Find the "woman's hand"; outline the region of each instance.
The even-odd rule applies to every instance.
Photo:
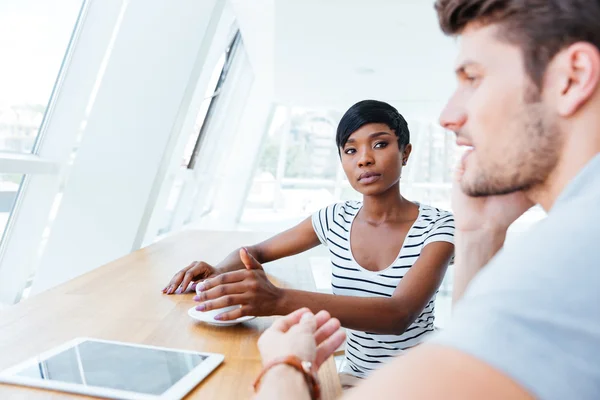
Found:
[[[239,255],[246,268],[241,270],[221,274],[198,284],[197,289],[199,293],[194,300],[202,303],[195,308],[201,312],[237,305],[243,306],[235,310],[215,316],[215,319],[224,321],[233,320],[245,316],[268,316],[277,314],[278,305],[283,295],[283,289],[278,288],[269,281],[260,263],[245,249],[241,249]]]
[[[314,316],[307,308],[303,308],[275,321],[272,326],[263,333],[258,342],[258,346],[264,365],[277,358],[293,355],[304,361],[311,361],[317,370],[335,351],[345,341],[345,333],[340,328],[340,322],[336,319],[331,317],[328,312],[322,311]]]
[[[185,292],[192,282],[192,286],[188,290],[194,291],[197,283],[198,282],[218,275],[217,270],[212,266],[202,261],[198,262],[195,261],[175,274],[167,286],[161,291],[164,293],[169,295],[175,293],[180,294]]]

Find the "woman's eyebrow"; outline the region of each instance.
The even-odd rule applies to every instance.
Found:
[[[382,136],[388,135],[392,136],[390,132],[381,131],[383,132],[376,132],[369,135],[369,139],[371,139]],[[346,143],[352,143],[356,141],[355,139],[351,138],[349,138]]]

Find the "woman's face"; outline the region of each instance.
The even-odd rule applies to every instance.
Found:
[[[407,145],[402,153],[399,149],[397,135],[384,123],[371,123],[363,126],[352,134],[346,143],[340,150],[343,169],[352,187],[363,195],[378,195],[388,190],[399,182],[403,162],[407,162],[411,149],[411,144]]]

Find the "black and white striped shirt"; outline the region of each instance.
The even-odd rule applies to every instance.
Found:
[[[454,219],[451,213],[430,206],[419,204],[419,215],[407,234],[403,245],[396,260],[387,268],[381,271],[370,271],[358,265],[350,250],[350,232],[354,218],[362,206],[362,202],[349,201],[342,203],[337,203],[320,210],[312,216],[313,227],[322,244],[328,247],[332,266],[332,292],[337,295],[368,297],[391,297],[399,282],[416,261],[424,247],[430,243],[439,241],[454,242]],[[405,350],[418,344],[434,330],[434,322],[435,294],[420,315],[402,335],[383,335],[347,329],[346,354],[346,361],[343,372],[362,377]]]

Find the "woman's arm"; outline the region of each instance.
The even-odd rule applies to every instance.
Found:
[[[341,296],[313,293],[307,294],[299,291],[289,290],[285,292],[282,300],[281,313],[286,314],[301,307],[307,307],[313,311],[326,310],[341,322],[346,328],[382,334],[390,334],[401,335],[415,321],[440,286],[449,262],[452,256],[454,247],[451,243],[443,242],[435,242],[426,246],[417,260],[402,279],[391,298],[368,298],[349,296]]]
[[[300,253],[317,246],[320,242],[312,226],[311,218],[309,217],[294,227],[255,245],[244,247],[256,260],[264,263]],[[240,249],[236,249],[214,267],[207,263],[202,261],[195,261],[183,269],[177,272],[163,291],[165,294],[179,293],[183,292],[192,282],[203,280],[221,274],[238,270],[243,269],[244,265],[240,258]]]
[[[201,294],[195,298],[202,303],[198,307],[205,311],[242,303],[243,308],[221,315],[222,320],[234,319],[244,315],[283,315],[302,307],[307,307],[314,312],[325,310],[340,321],[344,327],[352,329],[384,334],[401,334],[415,321],[437,290],[443,278],[454,249],[452,243],[442,242],[435,242],[425,246],[418,259],[404,277],[390,298],[368,298],[349,296],[340,296],[276,288],[268,280],[260,264],[249,256],[245,261],[246,270],[226,274],[204,281]]]

